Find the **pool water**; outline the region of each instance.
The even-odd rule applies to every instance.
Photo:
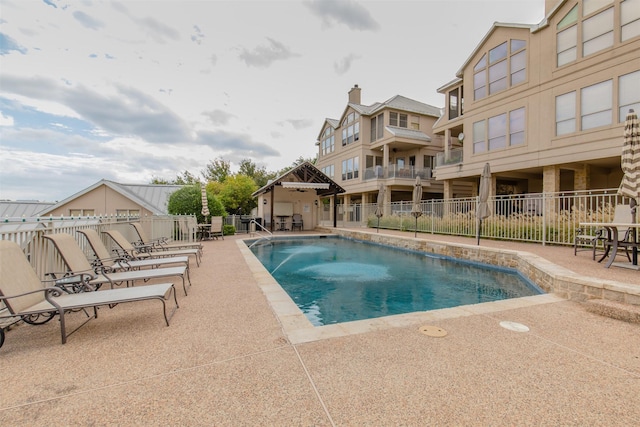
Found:
[[[322,236],[325,238],[274,239],[268,244],[260,244],[250,248],[254,254],[299,307],[313,325],[317,326],[419,311],[425,311],[534,295],[545,293],[514,270],[467,262],[334,236]]]

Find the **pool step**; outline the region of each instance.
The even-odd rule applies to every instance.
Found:
[[[640,306],[636,305],[626,304],[609,300],[600,299],[588,300],[584,305],[587,311],[604,316],[632,323],[640,323]]]

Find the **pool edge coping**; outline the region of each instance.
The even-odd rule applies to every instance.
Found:
[[[446,252],[464,251],[477,254],[485,253],[490,255],[489,260],[495,260],[495,255],[505,255],[502,261],[507,261],[509,265],[489,263],[503,267],[514,268],[545,290],[545,294],[456,307],[373,318],[322,326],[313,326],[295,303],[252,253],[245,241],[253,238],[239,239],[237,244],[246,262],[256,281],[281,325],[284,333],[292,344],[297,344],[355,334],[400,327],[415,326],[422,323],[473,315],[491,313],[531,306],[569,300],[583,301],[595,298],[611,299],[620,302],[620,295],[630,295],[640,297],[640,289],[622,283],[576,276],[573,272],[529,252],[481,247],[455,243],[435,242],[426,240],[370,233],[359,231],[338,229],[306,236],[337,235],[438,254],[456,258],[452,254],[436,251],[437,247]],[[541,276],[545,276],[544,285],[537,283]],[[535,271],[535,278],[530,276],[531,270]],[[487,260],[474,259],[473,261],[487,262]],[[417,249],[407,246],[419,246],[423,249]],[[613,296],[618,298],[603,298]]]

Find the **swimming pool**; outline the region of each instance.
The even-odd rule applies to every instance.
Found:
[[[267,270],[287,293],[314,326],[318,326],[420,311],[425,311],[541,294],[542,290],[514,270],[468,262],[335,236],[321,236],[300,238],[274,239],[268,243],[255,245],[251,250]]]

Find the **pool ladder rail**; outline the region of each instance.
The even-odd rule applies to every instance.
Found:
[[[259,236],[259,239],[252,243],[249,247],[250,248],[262,241],[271,241],[273,234],[254,219],[252,219],[249,223],[250,234],[251,236],[255,235]],[[253,224],[256,227],[252,227]],[[261,234],[265,232],[267,234]]]

